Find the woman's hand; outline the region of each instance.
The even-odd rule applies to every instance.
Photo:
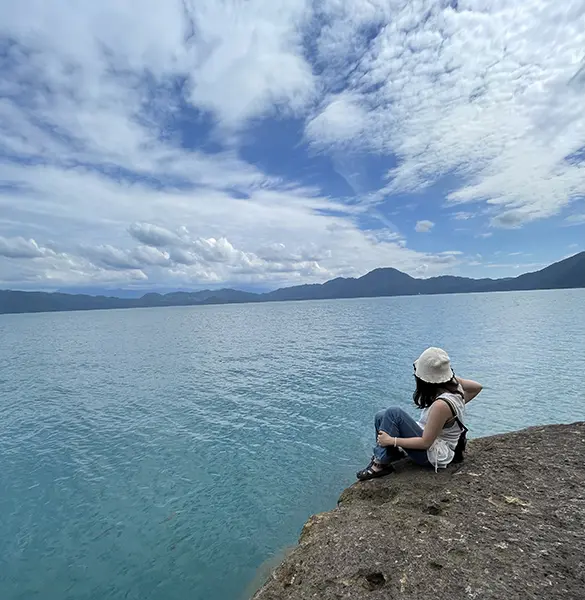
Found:
[[[473,399],[481,392],[483,388],[481,384],[472,380],[464,379],[457,376],[457,380],[461,385],[464,391],[464,399],[466,403],[470,402]]]
[[[393,446],[395,443],[395,438],[389,435],[389,434],[384,431],[379,431],[377,437],[377,442],[379,446],[384,447]]]

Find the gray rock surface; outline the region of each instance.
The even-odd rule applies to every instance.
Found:
[[[265,585],[254,595],[254,600],[432,599],[436,600],[585,599],[585,422],[568,425],[551,425],[470,441],[465,462],[437,474],[403,462],[397,473],[382,479],[356,484],[344,491],[336,509],[312,517],[303,529],[298,546],[273,573]]]

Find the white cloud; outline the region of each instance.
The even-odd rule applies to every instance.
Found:
[[[169,253],[149,246],[139,246],[133,250],[133,258],[140,264],[144,266],[158,266],[163,267],[167,266],[170,258]]]
[[[190,251],[182,248],[170,248],[169,256],[171,260],[179,265],[193,265],[197,263],[199,259],[197,255]]]
[[[139,277],[154,284],[197,285],[223,282],[235,285],[251,282],[265,282],[270,286],[309,281],[322,281],[339,275],[354,276],[380,266],[393,266],[414,274],[421,263],[428,265],[429,274],[443,273],[457,264],[457,251],[448,250],[440,254],[420,253],[405,247],[403,239],[383,230],[364,232],[346,216],[323,215],[313,210],[324,202],[318,198],[295,197],[294,192],[258,191],[248,201],[236,200],[225,194],[214,191],[213,202],[202,203],[199,196],[190,192],[174,196],[140,187],[113,188],[106,179],[86,174],[78,183],[99,197],[99,203],[89,203],[85,214],[70,215],[66,204],[60,207],[62,197],[60,185],[54,190],[55,196],[45,196],[41,204],[34,193],[20,201],[19,210],[32,217],[44,219],[60,242],[53,261],[36,258],[34,278],[29,267],[23,272],[23,281],[56,282],[61,278],[63,284],[82,280],[85,272],[86,282],[105,281],[104,271],[115,271],[125,274],[129,280]],[[30,240],[23,246],[30,255],[49,254],[38,241]],[[83,231],[84,241],[77,245],[75,236],[64,236],[64,231]],[[140,206],[141,224],[128,226],[124,224],[136,216],[136,206]],[[143,217],[158,217],[158,224],[147,223]],[[45,212],[46,202],[54,208],[51,216]],[[50,187],[40,184],[39,194]],[[113,274],[112,281],[120,281],[119,275]],[[236,210],[244,201],[246,210]],[[187,219],[182,224],[177,218]]]
[[[165,228],[147,223],[134,223],[127,229],[131,236],[140,242],[156,248],[162,248],[172,246],[183,245],[184,243],[179,234],[172,232]]]
[[[576,214],[568,216],[565,220],[566,224],[571,225],[578,225],[585,224],[585,213],[581,214]]]
[[[8,258],[36,258],[44,255],[45,249],[40,248],[37,244],[34,239],[27,240],[22,237],[6,238],[0,236],[0,256]]]
[[[93,262],[104,266],[105,268],[120,269],[124,270],[129,269],[139,269],[139,263],[127,252],[109,245],[101,245],[93,248],[91,247],[82,248],[82,253]]]
[[[141,270],[145,267],[152,266],[168,266],[170,262],[169,254],[152,247],[146,246],[140,246],[129,250],[117,248],[107,244],[91,247],[85,246],[80,249],[80,254],[92,261],[93,264],[107,269],[126,270],[130,270],[134,269]]]
[[[306,132],[310,139],[318,140],[319,144],[346,144],[351,145],[355,137],[362,133],[366,125],[367,113],[349,93],[343,93],[330,97],[320,112],[307,123]]]
[[[72,4],[23,0],[0,3],[0,35],[11,40],[2,57],[0,88],[0,176],[0,251],[3,281],[81,281],[179,281],[183,283],[265,281],[269,283],[319,281],[335,275],[356,275],[385,264],[413,273],[422,266],[429,275],[445,272],[459,260],[457,254],[419,252],[407,247],[405,238],[367,206],[397,192],[419,190],[449,174],[448,206],[486,203],[488,211],[454,211],[455,221],[486,213],[495,227],[513,227],[557,213],[585,189],[585,114],[582,109],[585,9],[579,0],[556,4],[542,0],[485,2],[469,0],[457,10],[449,3],[372,0],[251,0],[245,4],[228,0],[144,1],[139,8],[127,0],[82,1]],[[313,150],[329,153],[334,167],[355,190],[353,204],[265,171],[244,159],[239,145],[251,123],[266,116],[299,118]],[[374,193],[361,181],[359,153],[397,160],[386,186]],[[209,153],[197,145],[200,125],[219,146]],[[362,231],[361,217],[383,223],[378,231]],[[430,231],[433,222],[420,220],[416,230]],[[188,123],[189,134],[182,138],[181,118]],[[566,222],[581,222],[578,213]]]
[[[57,252],[41,247],[42,255],[36,256],[6,257],[0,254],[0,283],[12,287],[57,288],[61,286],[94,283],[106,284],[117,283],[127,284],[133,282],[147,280],[147,275],[140,269],[135,268],[127,269],[105,265],[101,266],[95,264],[80,254],[76,255],[62,252]]]
[[[423,233],[430,232],[433,227],[434,227],[435,223],[431,221],[427,220],[420,220],[416,222],[415,229],[416,232]]]
[[[399,160],[382,195],[423,189],[449,173],[463,182],[447,197],[451,205],[484,201],[494,209],[493,226],[512,227],[556,214],[585,190],[585,171],[582,152],[585,145],[585,113],[582,108],[584,90],[581,75],[585,44],[585,5],[579,0],[573,0],[560,5],[543,0],[528,0],[520,7],[515,0],[502,0],[494,4],[471,0],[453,7],[451,3],[401,1],[391,4],[392,18],[385,14],[381,2],[324,2],[330,23],[322,35],[320,46],[322,60],[353,64],[343,89],[366,113],[361,134],[353,141],[356,145],[396,155]],[[325,132],[313,142],[328,147],[336,133]],[[361,37],[365,19],[377,34],[374,39]]]
[[[455,220],[468,220],[476,216],[472,213],[463,211],[459,211],[452,214],[452,218]]]
[[[36,244],[41,247],[53,239],[59,240],[55,250],[72,260],[70,276],[64,273],[68,261],[61,259],[58,268],[47,262],[37,262],[34,281],[56,283],[60,276],[64,283],[81,281],[85,272],[87,282],[106,281],[105,271],[118,271],[111,278],[119,282],[122,272],[131,280],[137,277],[148,278],[149,285],[188,285],[264,283],[269,287],[312,281],[322,281],[337,276],[358,276],[379,266],[392,266],[413,274],[420,263],[428,264],[430,275],[446,272],[457,264],[437,254],[418,252],[408,248],[397,232],[385,229],[361,231],[352,208],[311,193],[306,188],[247,187],[249,198],[239,199],[218,188],[204,187],[191,190],[157,190],[140,183],[118,182],[91,170],[38,166],[13,166],[3,171],[7,183],[28,180],[31,186],[26,195],[0,194],[0,209],[13,228],[15,224],[42,223],[44,228],[35,233]],[[23,271],[23,282],[31,280],[31,266]],[[1,280],[6,281],[3,270]]]
[[[302,44],[302,26],[311,19],[311,4],[305,0],[250,0],[244,8],[237,2],[210,0],[190,0],[186,4],[195,34],[191,37],[193,63],[190,98],[194,105],[214,112],[223,125],[231,128],[241,126],[247,119],[274,111],[278,106],[293,112],[302,111],[313,96],[315,82],[310,66],[304,58]]]

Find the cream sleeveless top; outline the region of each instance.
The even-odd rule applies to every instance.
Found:
[[[452,462],[457,444],[462,431],[456,421],[451,425],[442,429],[437,438],[427,450],[427,455],[430,463],[434,466],[436,471],[440,468],[445,468]],[[448,399],[453,406],[460,421],[464,424],[465,410],[465,404],[462,387],[458,385],[462,395],[456,393],[452,393],[445,391],[438,395],[436,399]],[[422,412],[418,424],[424,429],[428,419],[428,414],[431,407],[427,407]]]

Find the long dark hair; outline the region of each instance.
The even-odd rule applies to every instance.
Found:
[[[413,395],[414,402],[419,409],[429,408],[441,393],[445,392],[461,394],[458,382],[453,372],[453,376],[450,381],[442,383],[428,383],[419,378],[415,374],[416,388]]]

